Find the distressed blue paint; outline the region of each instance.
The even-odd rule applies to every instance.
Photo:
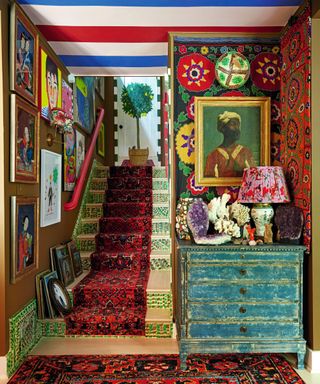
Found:
[[[297,353],[299,369],[303,367],[306,343],[303,337],[302,308],[303,286],[302,268],[305,247],[277,245],[253,247],[237,246],[198,246],[190,242],[178,240],[178,294],[176,310],[176,321],[182,365],[184,369],[186,356],[191,353],[265,352]]]

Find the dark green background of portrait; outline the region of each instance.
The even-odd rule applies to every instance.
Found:
[[[204,151],[203,156],[203,166],[205,167],[207,156],[211,152],[223,142],[224,135],[217,130],[218,115],[224,113],[225,111],[238,113],[241,116],[240,137],[236,143],[240,144],[249,148],[253,155],[256,165],[260,165],[260,143],[261,131],[260,127],[261,115],[260,107],[256,106],[228,107],[230,106],[203,106],[203,147]]]

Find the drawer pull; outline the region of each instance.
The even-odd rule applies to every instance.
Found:
[[[246,313],[246,308],[242,307],[240,307],[239,310],[240,313]]]
[[[241,269],[240,271],[240,275],[244,276],[245,274],[246,276],[247,272],[245,269]]]
[[[248,289],[243,288],[240,288],[239,292],[241,292],[239,293],[243,295],[246,294],[247,290]]]
[[[245,259],[245,255],[241,255],[240,257],[241,259]]]
[[[240,327],[240,332],[242,333],[246,333],[247,331],[247,327],[243,326]]]

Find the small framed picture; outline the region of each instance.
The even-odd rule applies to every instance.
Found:
[[[10,169],[10,182],[34,183],[38,183],[39,163],[39,114],[37,109],[15,94],[11,94],[11,138],[10,142],[11,146],[10,151],[11,164]]]
[[[54,307],[60,314],[65,315],[69,313],[72,309],[72,305],[69,294],[68,293],[65,287],[58,279],[54,278],[49,280],[48,285],[48,289],[51,301]]]
[[[64,156],[64,191],[73,191],[75,186],[76,178],[76,131],[73,127],[70,132],[65,133],[64,138],[64,144],[63,148]]]
[[[58,246],[55,248],[56,260],[56,265],[57,263],[59,277],[65,286],[67,286],[73,282],[74,280],[74,273],[72,261],[68,251],[66,245],[60,245],[62,246]]]
[[[42,276],[42,285],[44,301],[46,308],[45,314],[47,311],[49,319],[50,318],[54,318],[57,316],[57,312],[53,306],[52,305],[49,292],[48,285],[51,279],[56,279],[58,278],[56,270]]]
[[[101,123],[101,127],[99,133],[97,143],[97,147],[98,155],[102,156],[100,157],[105,157],[105,127],[104,123]]]
[[[62,109],[66,114],[67,117],[71,119],[73,119],[73,90],[71,86],[63,79],[62,82]]]
[[[76,176],[78,177],[83,163],[85,158],[85,136],[77,130],[76,133]]]
[[[38,266],[38,198],[34,197],[23,197],[11,196],[11,238],[12,260],[12,267],[11,282],[14,283],[27,275],[37,270]]]
[[[80,251],[78,250],[76,245],[74,241],[71,241],[67,243],[68,250],[71,257],[72,262],[73,266],[74,272],[75,277],[79,276],[82,272],[82,267]]]
[[[39,319],[43,319],[46,317],[48,317],[48,313],[46,311],[44,293],[42,289],[42,277],[50,273],[50,270],[46,270],[36,275],[36,289],[37,305],[38,317]]]
[[[95,89],[98,94],[101,98],[103,100],[104,100],[105,94],[105,78],[103,77],[96,77],[95,80]]]
[[[37,106],[38,98],[37,94],[38,86],[37,82],[38,76],[38,34],[36,29],[18,5],[14,3],[11,6],[10,23],[11,27],[10,40],[10,50],[11,54],[10,61],[11,72],[10,81],[10,86],[11,90],[16,92],[33,104]]]
[[[40,226],[43,227],[51,225],[60,222],[61,218],[61,190],[62,168],[62,162],[61,155],[47,150],[41,150],[41,198],[40,221]]]

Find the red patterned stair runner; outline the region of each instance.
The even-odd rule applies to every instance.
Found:
[[[65,317],[68,335],[145,335],[146,291],[150,268],[151,237],[152,227],[152,167],[111,167],[106,194],[106,203],[104,203],[104,215],[99,222],[99,232],[96,236],[96,250],[91,256],[91,272],[74,288],[74,309],[69,315]]]

